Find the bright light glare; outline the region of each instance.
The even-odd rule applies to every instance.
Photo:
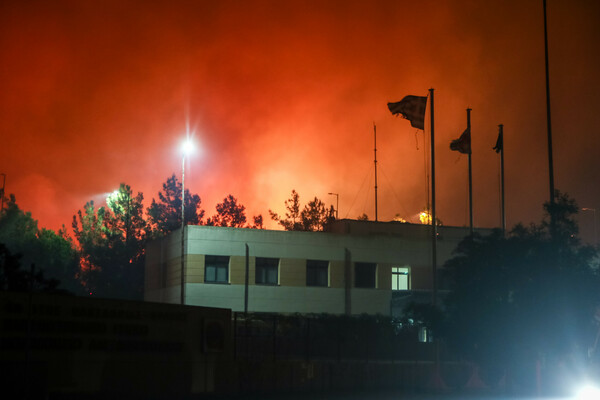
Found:
[[[118,196],[119,192],[119,190],[115,190],[112,192],[110,192],[106,194],[106,200],[108,201],[110,199],[114,199]]]
[[[431,214],[427,211],[422,211],[419,215],[419,219],[422,225],[423,224],[431,224]]]
[[[188,140],[184,141],[181,148],[183,153],[186,155],[192,154],[195,150],[195,148],[194,144],[191,140],[187,139]]]
[[[116,190],[106,196],[106,203],[109,208],[115,212],[119,212],[117,211],[123,212],[123,207],[119,204],[119,200],[120,190]]]
[[[579,391],[575,398],[577,400],[596,400],[600,399],[600,389],[591,385],[586,385]]]

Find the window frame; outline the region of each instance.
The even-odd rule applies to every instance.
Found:
[[[229,270],[230,268],[230,256],[214,255],[205,255],[204,276],[204,283],[215,284],[229,284],[230,274]],[[208,267],[215,267],[215,276],[214,280],[208,280]],[[225,269],[226,275],[224,280],[219,280],[219,270]],[[209,262],[209,259],[213,259],[214,261]]]
[[[260,285],[276,286],[279,285],[279,270],[280,260],[279,258],[263,257],[255,257],[255,284]],[[271,281],[269,278],[269,272],[275,271],[275,280]],[[261,273],[264,269],[265,274]]]
[[[329,267],[330,261],[325,260],[306,259],[306,287],[329,287]],[[319,284],[319,276],[324,270],[324,284]]]
[[[363,262],[355,262],[354,267],[354,288],[371,289],[377,289],[377,263]],[[366,276],[365,268],[373,269],[368,273],[371,274],[372,272],[372,278],[370,277],[367,279],[369,280],[368,284],[364,284],[363,281]]]
[[[411,290],[410,273],[410,266],[391,266],[391,290],[396,291],[402,291]],[[406,288],[399,288],[400,276],[406,276]],[[396,280],[396,288],[394,288],[394,283]]]

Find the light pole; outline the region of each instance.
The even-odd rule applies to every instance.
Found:
[[[337,193],[331,193],[330,191],[329,195],[335,195],[336,197],[336,221],[338,218],[339,212],[338,214],[339,208],[339,194]]]
[[[180,291],[181,299],[181,305],[185,305],[185,283],[184,242],[185,238],[184,234],[185,226],[185,187],[184,182],[185,160],[186,155],[191,154],[194,148],[192,142],[188,139],[182,144],[182,172],[181,176],[182,190],[181,199],[182,203],[181,208],[181,272],[181,287]]]
[[[594,208],[584,208],[586,207],[580,209],[583,211],[589,211],[593,212],[594,233],[594,244],[596,245],[598,244],[597,237],[597,233],[596,214],[596,209]]]
[[[1,204],[0,209],[0,218],[3,212],[4,196],[5,192],[5,188],[6,174],[4,173],[0,173],[3,177],[3,183],[2,188],[0,192],[0,199]]]

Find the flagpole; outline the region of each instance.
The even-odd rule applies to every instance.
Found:
[[[375,123],[373,123],[374,131],[374,157],[375,179],[375,187],[374,185],[375,193],[375,220],[377,223],[378,219],[378,203],[377,192],[378,188],[377,183],[377,159],[376,155],[377,150],[376,145],[376,127]]]
[[[432,210],[431,214],[432,234],[432,303],[435,308],[437,305],[437,235],[436,212],[435,168],[434,125],[434,88],[429,89],[430,95],[430,111],[431,121],[430,125],[431,137],[430,143],[431,149],[431,192]]]
[[[545,58],[545,73],[546,95],[547,119],[548,160],[549,164],[549,176],[550,198],[550,203],[554,205],[555,197],[554,180],[553,163],[552,138],[551,119],[550,93],[549,74],[548,44],[547,23],[546,0],[543,0],[544,30]]]
[[[185,304],[185,254],[184,250],[185,236],[185,191],[184,180],[185,158],[185,151],[182,157],[182,176],[181,181],[182,185],[182,190],[181,199],[182,203],[181,220],[182,218],[181,227],[181,281],[180,300],[181,306]]]
[[[434,93],[434,88],[429,89],[430,94],[431,120],[430,126],[431,136],[430,144],[431,148],[431,211],[432,267],[432,306],[437,308],[437,288],[438,284],[437,279],[437,228],[435,178],[435,155]],[[427,98],[418,96],[405,96],[400,102],[392,103],[388,103],[388,108],[393,115],[400,114],[411,122],[411,126],[418,129],[424,130],[424,122]],[[436,389],[444,389],[445,385],[439,373],[439,339],[434,334],[435,350],[435,365],[431,382]]]
[[[431,108],[430,114],[431,116],[431,122],[430,126],[431,134],[431,181],[432,211],[431,217],[432,229],[432,278],[433,282],[432,293],[432,304],[435,309],[437,306],[437,292],[438,288],[437,277],[437,232],[435,176],[435,164],[434,115],[434,90],[432,87],[430,90]],[[439,390],[443,390],[446,386],[440,374],[440,342],[436,332],[434,332],[435,353],[434,368],[433,374],[431,382],[434,389]]]
[[[470,233],[472,236],[473,232],[473,213],[472,190],[472,164],[471,160],[472,150],[471,152],[472,146],[471,119],[470,120],[471,109],[467,107],[467,131],[469,134],[470,142],[469,146],[468,159],[468,171],[469,193],[469,219]]]
[[[503,131],[503,124],[499,124],[499,135],[501,139],[502,143],[500,148],[501,164],[501,206],[502,230],[504,236],[506,229],[505,201],[505,197],[504,174],[504,154]]]

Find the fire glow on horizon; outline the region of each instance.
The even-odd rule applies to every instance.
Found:
[[[8,0],[0,7],[0,79],[4,90],[0,98],[0,123],[3,131],[0,149],[0,170],[7,175],[6,193],[15,193],[19,207],[31,212],[42,226],[57,229],[97,193],[110,191],[122,182],[143,193],[148,206],[170,174],[180,175],[181,151],[171,151],[192,126],[199,154],[186,158],[186,187],[200,195],[208,217],[229,193],[247,207],[248,216],[262,214],[268,227],[277,227],[268,218],[269,208],[282,214],[285,200],[295,188],[304,204],[315,196],[331,204],[330,192],[339,193],[339,218],[355,218],[364,213],[374,219],[372,123],[378,124],[379,220],[412,219],[427,205],[423,134],[389,113],[385,103],[410,95],[426,95],[428,87],[436,88],[436,115],[437,215],[447,225],[468,225],[466,157],[449,150],[449,142],[465,130],[465,108],[472,108],[474,213],[476,226],[499,226],[498,158],[492,149],[500,122],[505,126],[507,223],[539,221],[547,195],[542,2],[473,2],[462,0],[444,2],[353,1],[173,2],[90,3],[65,0],[56,2]],[[594,133],[600,125],[599,83],[600,55],[589,48],[600,41],[600,4],[581,0],[567,3],[549,2],[548,12],[556,187],[573,196],[582,207],[600,209],[599,135]]]

